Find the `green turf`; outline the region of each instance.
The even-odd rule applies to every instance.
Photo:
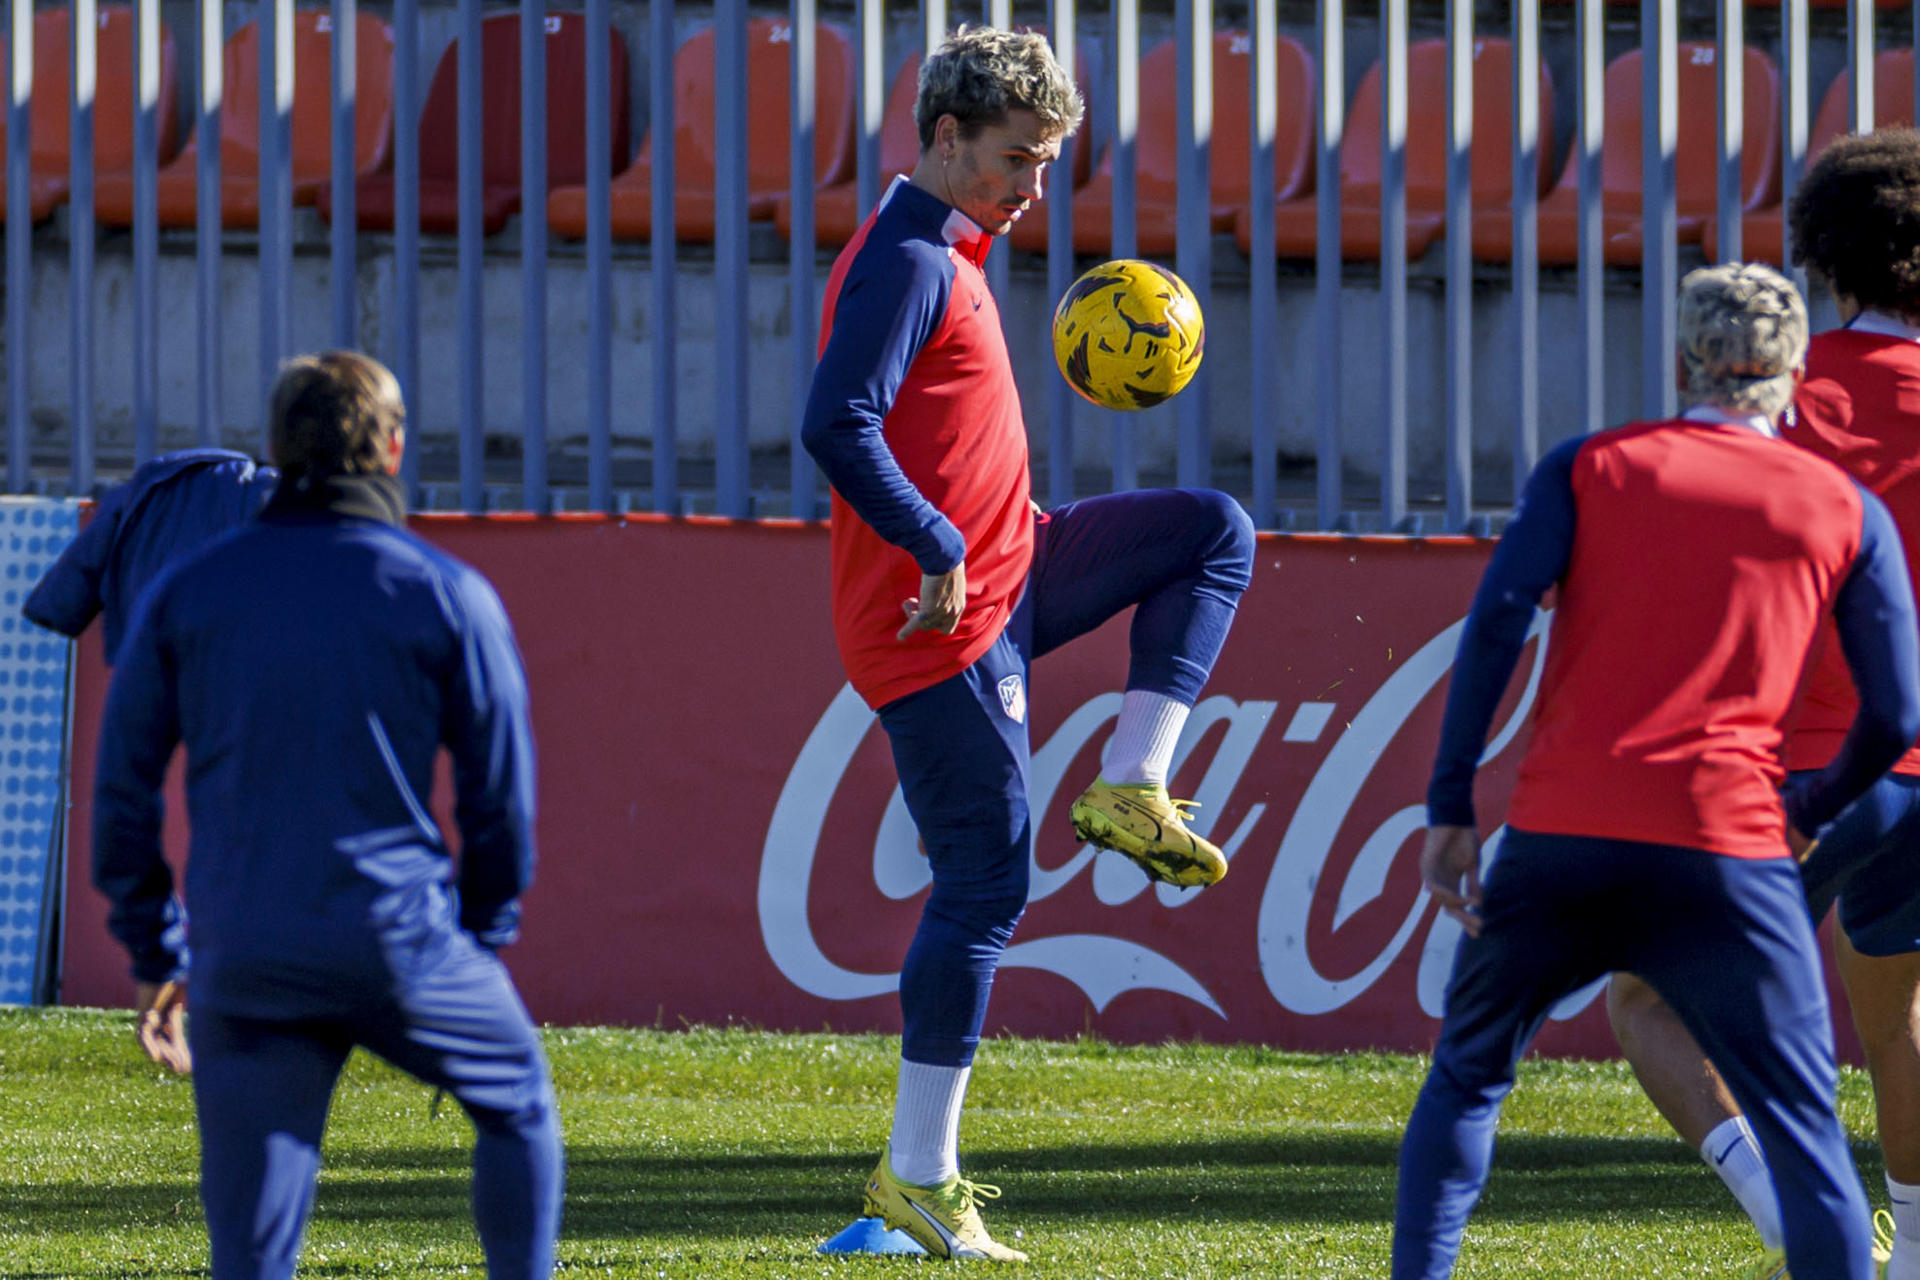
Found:
[[[1397,1141],[1425,1063],[1386,1055],[1318,1056],[1181,1044],[1153,1048],[995,1039],[983,1049],[966,1112],[962,1149],[970,1175],[1005,1188],[988,1224],[1035,1258],[1020,1274],[1046,1277],[1383,1276],[1386,1268]],[[814,1246],[851,1220],[889,1117],[895,1044],[881,1037],[573,1029],[548,1032],[570,1152],[561,1274],[688,1278],[921,1276],[936,1263],[892,1259],[824,1260]],[[204,1275],[190,1090],[139,1057],[126,1013],[0,1011],[0,1267],[8,1279]],[[1660,1123],[1620,1065],[1529,1062],[1506,1112],[1493,1180],[1469,1230],[1458,1276],[1663,1277],[1735,1275],[1758,1246],[1717,1181]],[[483,1267],[466,1209],[468,1125],[452,1106],[431,1117],[428,1092],[364,1054],[353,1059],[336,1099],[303,1276],[481,1276]],[[1857,1139],[1871,1132],[1871,1096],[1861,1075],[1846,1074],[1841,1110]],[[1876,1152],[1855,1142],[1869,1189],[1881,1190]]]

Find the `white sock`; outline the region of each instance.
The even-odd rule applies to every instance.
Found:
[[[1189,706],[1167,695],[1145,690],[1126,690],[1117,722],[1106,748],[1102,776],[1106,781],[1119,784],[1166,783],[1177,741],[1190,712]]]
[[[959,1120],[971,1067],[945,1067],[912,1062],[902,1058],[889,1149],[893,1176],[913,1185],[932,1186],[958,1173],[957,1150]]]
[[[1891,1200],[1891,1210],[1895,1225],[1895,1234],[1892,1258],[1885,1273],[1887,1280],[1920,1280],[1920,1185],[1900,1183],[1888,1175],[1886,1182]]]
[[[1767,1249],[1783,1248],[1783,1235],[1776,1193],[1759,1147],[1745,1118],[1737,1116],[1723,1122],[1714,1128],[1700,1148],[1702,1157],[1730,1190],[1752,1221]]]

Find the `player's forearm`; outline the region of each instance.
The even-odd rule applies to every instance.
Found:
[[[1531,601],[1477,601],[1464,629],[1449,688],[1439,746],[1427,793],[1429,826],[1474,827],[1476,819],[1473,801],[1473,779],[1496,709],[1523,649],[1534,606]]]
[[[180,979],[186,971],[184,912],[174,895],[172,874],[161,854],[157,827],[147,831],[97,816],[91,879],[109,903],[108,931],[130,954],[132,975],[141,982],[161,983]]]
[[[882,538],[907,552],[924,573],[943,574],[965,559],[965,540],[955,525],[931,503],[905,475],[877,427],[854,420],[821,419],[817,427],[811,419],[803,431],[803,443],[826,478],[858,517]]]

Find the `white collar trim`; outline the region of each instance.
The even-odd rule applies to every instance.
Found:
[[[1920,328],[1902,319],[1872,310],[1861,311],[1846,327],[1852,331],[1901,338],[1910,341],[1920,342]]]
[[[1778,438],[1778,431],[1775,422],[1764,414],[1749,413],[1708,404],[1699,404],[1688,409],[1681,415],[1684,420],[1746,427],[1766,437]]]

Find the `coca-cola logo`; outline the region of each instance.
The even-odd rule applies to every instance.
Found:
[[[1414,940],[1424,919],[1433,916],[1419,953],[1415,994],[1422,1013],[1437,1017],[1460,928],[1430,910],[1424,890],[1414,896],[1400,925],[1372,959],[1334,974],[1315,960],[1307,921],[1319,894],[1334,892],[1333,929],[1382,897],[1390,869],[1424,821],[1423,776],[1392,780],[1407,799],[1354,844],[1350,827],[1356,801],[1392,742],[1448,673],[1464,623],[1456,620],[1397,665],[1333,739],[1287,820],[1261,894],[1254,951],[1268,993],[1289,1014],[1324,1015],[1343,1008],[1371,988]],[[833,959],[815,933],[808,906],[830,808],[864,739],[875,730],[874,717],[851,687],[842,687],[815,724],[788,775],[766,831],[757,894],[762,940],[777,969],[798,988],[822,999],[846,1002],[896,990],[899,973],[853,969]],[[1298,702],[1282,720],[1279,702],[1214,695],[1196,705],[1176,750],[1175,772],[1201,741],[1217,741],[1193,794],[1201,806],[1192,825],[1234,858],[1269,814],[1265,801],[1234,807],[1235,789],[1249,781],[1248,764],[1277,723],[1286,742],[1318,742],[1330,725],[1333,703]],[[1034,937],[1026,926],[1006,952],[1001,967],[1045,970],[1075,985],[1099,1013],[1124,991],[1149,990],[1177,995],[1226,1018],[1222,1003],[1192,969],[1123,932],[1073,931]],[[1083,847],[1056,867],[1032,861],[1029,905],[1042,902],[1088,873],[1093,898],[1101,907],[1122,908],[1152,888],[1161,910],[1178,911],[1207,892],[1152,885],[1130,862]],[[1118,715],[1120,694],[1097,695],[1076,707],[1031,757],[1028,801],[1036,816],[1050,811],[1068,768]],[[909,899],[927,887],[931,877],[898,786],[894,787],[873,837],[870,887],[892,901]],[[1483,763],[1506,750],[1529,715],[1543,667],[1549,614],[1537,612],[1528,636],[1538,638],[1520,697],[1487,746]],[[1554,1011],[1568,1018],[1589,1002],[1597,987],[1577,993]],[[1230,831],[1212,832],[1214,814],[1238,813]],[[1486,860],[1497,857],[1500,831],[1487,841]]]

